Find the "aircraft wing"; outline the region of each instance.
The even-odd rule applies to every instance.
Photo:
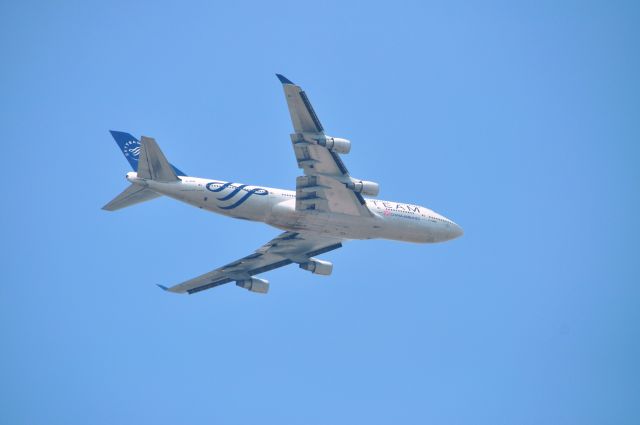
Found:
[[[276,74],[283,86],[294,130],[291,136],[294,151],[298,165],[304,172],[304,176],[298,177],[296,183],[296,210],[303,211],[311,210],[340,213],[357,216],[371,216],[364,199],[360,193],[350,188],[362,182],[351,178],[347,169],[339,155],[334,149],[327,148],[327,144],[334,144],[334,138],[326,136],[323,128],[308,98],[302,89],[281,75]]]
[[[246,280],[252,276],[294,263],[305,264],[311,257],[342,247],[341,240],[333,238],[321,237],[314,234],[291,232],[285,232],[261,247],[252,254],[197,277],[169,288],[159,285],[163,289],[176,293],[187,293],[191,294],[215,287],[229,282]]]

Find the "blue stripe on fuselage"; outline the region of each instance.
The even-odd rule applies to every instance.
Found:
[[[220,207],[221,209],[228,210],[233,209],[239,206],[245,202],[248,198],[255,194],[263,196],[263,195],[267,195],[268,193],[269,192],[264,189],[259,188],[255,188],[251,190],[250,190],[244,195],[236,202],[235,203],[225,207]]]
[[[211,182],[206,185],[207,190],[211,191],[212,192],[219,192],[225,189],[231,185],[232,185],[232,182],[228,182],[222,185],[219,188],[215,189],[210,188],[215,184],[220,182]]]
[[[221,201],[225,201],[230,199],[234,197],[237,193],[247,186],[246,184],[243,184],[238,186],[228,194],[225,196],[218,198],[217,199]]]

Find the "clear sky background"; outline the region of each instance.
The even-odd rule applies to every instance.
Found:
[[[0,423],[7,424],[503,424],[640,424],[640,275],[638,268],[640,153],[640,12],[637,2],[542,1],[520,2],[6,2],[0,5],[0,120],[3,166],[0,308]],[[189,297],[163,293],[154,284],[175,284],[248,254],[280,232],[265,225],[225,218],[163,198],[112,214],[99,208],[125,188],[129,166],[109,134],[110,129],[155,137],[171,161],[191,175],[290,189],[299,173],[290,146],[291,125],[276,71],[304,87],[328,133],[353,140],[353,150],[344,160],[354,176],[381,182],[381,198],[425,205],[463,225],[465,237],[444,244],[418,245],[386,241],[354,242],[321,257],[335,262],[334,275],[326,278],[291,267],[261,275],[272,282],[268,296],[250,293],[231,284]]]

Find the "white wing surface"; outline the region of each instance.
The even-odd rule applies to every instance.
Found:
[[[364,199],[357,189],[362,182],[351,177],[346,167],[339,156],[340,152],[347,153],[350,148],[350,141],[325,136],[324,129],[304,91],[299,87],[281,75],[276,74],[282,83],[294,130],[291,138],[295,156],[299,167],[303,170],[304,176],[298,177],[296,183],[296,209],[300,211],[318,211],[340,213],[357,216],[371,216]]]
[[[261,247],[252,254],[197,277],[169,288],[160,285],[163,289],[177,293],[187,293],[191,294],[234,281],[239,282],[247,280],[252,276],[294,263],[305,264],[314,256],[342,247],[340,239],[322,237],[312,234],[289,232],[285,232]]]

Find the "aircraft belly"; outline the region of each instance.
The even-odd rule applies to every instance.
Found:
[[[369,239],[377,237],[372,225],[371,219],[341,214],[329,213],[308,212],[304,213],[299,213],[294,219],[290,221],[286,227],[288,230],[299,231],[308,231],[335,237],[342,239]]]
[[[266,222],[271,225],[278,228],[291,231],[306,231],[319,233],[323,233],[328,220],[327,215],[322,213],[304,213],[287,208],[281,204],[274,207],[271,215]]]
[[[314,210],[301,211],[296,209],[296,199],[288,199],[274,203],[270,216],[265,221],[266,223],[283,230],[294,231],[305,231],[312,232],[341,239],[371,239],[379,237],[381,227],[379,217],[365,217],[339,213]]]
[[[312,212],[308,212],[299,215],[295,224],[297,229],[319,233],[326,233],[325,230],[327,223],[329,219],[328,214],[324,213]]]

